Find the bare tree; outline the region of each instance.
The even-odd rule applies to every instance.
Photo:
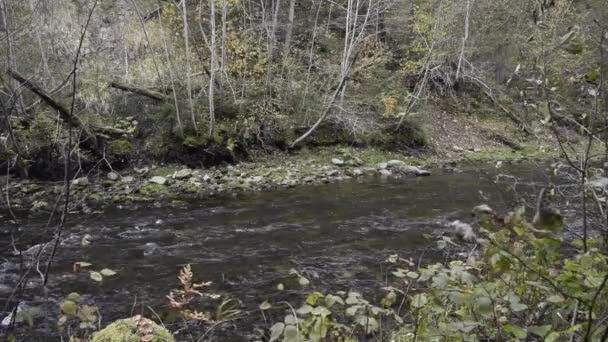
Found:
[[[186,78],[187,92],[193,127],[194,131],[197,132],[197,124],[192,95],[191,68],[192,70],[191,63],[190,49],[189,38],[189,29],[187,15],[188,12],[187,7],[187,1],[182,1],[183,32],[184,38],[185,48],[186,70]]]
[[[466,0],[466,11],[465,16],[464,35],[462,41],[462,43],[460,55],[457,68],[456,76],[456,80],[458,80],[460,75],[462,65],[465,53],[466,42],[467,42],[469,35],[469,21],[471,5],[471,0]]]
[[[214,0],[209,0],[211,8],[210,13],[211,39],[210,48],[211,52],[210,71],[210,75],[208,96],[209,102],[209,122],[208,137],[210,138],[213,136],[215,123],[214,90],[215,86],[216,64],[217,66],[216,55],[216,35],[215,5]]]
[[[364,38],[372,9],[372,0],[368,0],[367,4],[362,4],[360,0],[348,0],[346,19],[346,31],[344,39],[344,46],[341,60],[339,81],[334,93],[326,106],[324,111],[312,127],[305,133],[292,142],[290,146],[292,148],[305,139],[317,129],[325,119],[339,96],[343,99],[345,89],[351,69],[359,52],[358,47]],[[359,21],[359,16],[363,16],[363,20]]]
[[[161,39],[163,44],[163,47],[169,74],[172,91],[174,106],[176,113],[176,121],[179,133],[183,136],[183,126],[181,121],[179,105],[175,83],[175,79],[174,70],[172,63],[172,61],[167,44],[163,25],[161,16],[159,14],[158,19]],[[159,0],[158,5],[161,6],[160,0]]]

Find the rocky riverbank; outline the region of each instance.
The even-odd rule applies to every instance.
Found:
[[[457,166],[464,159],[418,158],[404,154],[370,149],[338,148],[303,150],[297,154],[277,154],[257,157],[254,161],[205,169],[192,169],[178,165],[153,165],[116,170],[101,170],[79,175],[71,181],[71,211],[75,213],[89,213],[111,206],[128,206],[138,204],[150,206],[182,206],[189,200],[225,194],[235,194],[241,192],[269,190],[281,187],[292,187],[301,185],[337,182],[353,178],[377,176],[382,177],[413,177],[430,176],[433,168]],[[3,191],[12,210],[29,215],[42,215],[50,213],[55,207],[60,207],[63,197],[64,186],[62,182],[47,183],[11,178],[2,182],[9,185]],[[468,151],[470,160],[478,162],[498,156],[496,152],[484,154],[478,151]],[[519,159],[523,154],[512,154],[501,159]],[[6,200],[2,204],[5,210],[8,204]]]

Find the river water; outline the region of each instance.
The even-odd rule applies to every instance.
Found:
[[[51,298],[60,298],[73,291],[91,296],[100,308],[105,323],[151,307],[165,318],[166,296],[170,289],[178,286],[177,273],[184,264],[191,264],[196,279],[214,282],[214,290],[229,294],[243,302],[244,310],[253,310],[264,300],[290,300],[299,306],[303,294],[312,288],[328,291],[355,289],[372,292],[382,285],[382,261],[395,252],[405,256],[418,256],[429,244],[422,234],[446,230],[447,223],[455,219],[470,220],[470,210],[476,205],[487,202],[500,209],[512,207],[514,198],[524,194],[532,194],[545,179],[543,167],[532,163],[506,165],[498,170],[494,165],[465,168],[459,171],[436,170],[431,177],[392,179],[376,177],[336,183],[222,197],[189,203],[185,209],[163,208],[111,209],[101,214],[78,218],[71,217],[49,283]],[[111,268],[118,274],[99,283],[92,281],[86,272],[74,273],[73,264],[80,261],[91,262],[93,269]],[[7,248],[2,253],[1,281],[9,288],[18,271],[14,266],[18,261]],[[288,284],[292,267],[312,281],[308,289],[289,287],[280,293],[275,287],[280,283]],[[262,319],[258,312],[248,319],[248,329]],[[85,234],[91,235],[91,245],[82,246],[81,241]],[[246,340],[243,334],[235,333],[229,340]],[[39,224],[32,224],[29,230],[41,229]],[[47,330],[33,333],[52,336]],[[0,303],[4,307],[5,293]]]

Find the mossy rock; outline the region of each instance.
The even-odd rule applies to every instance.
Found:
[[[119,140],[116,140],[111,142],[109,148],[108,153],[109,151],[110,156],[117,158],[125,157],[131,154],[133,148],[131,142],[127,140],[123,139]]]
[[[175,339],[169,331],[150,320],[142,317],[138,315],[134,317],[116,321],[100,331],[94,334],[91,342],[139,342],[143,340],[155,342],[175,342]],[[151,335],[152,339],[148,339]]]
[[[139,194],[140,194],[145,197],[152,197],[160,195],[168,195],[170,192],[168,188],[164,185],[158,184],[149,184],[139,189]]]

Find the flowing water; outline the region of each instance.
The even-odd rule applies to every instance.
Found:
[[[214,289],[240,299],[249,311],[265,300],[288,299],[298,305],[305,290],[290,288],[280,293],[275,287],[280,283],[289,283],[289,270],[293,268],[305,274],[315,288],[332,291],[354,289],[365,291],[378,289],[382,282],[382,261],[395,252],[407,256],[418,256],[429,244],[422,234],[445,230],[448,222],[455,219],[468,220],[473,206],[486,202],[503,209],[512,206],[514,184],[519,195],[535,193],[536,181],[544,182],[543,168],[531,163],[512,165],[497,170],[493,165],[456,172],[437,170],[431,177],[395,179],[369,178],[338,183],[214,198],[190,203],[184,209],[168,208],[110,209],[101,214],[79,218],[72,217],[65,238],[60,247],[49,284],[52,298],[58,298],[74,291],[92,296],[99,307],[105,322],[128,316],[150,306],[163,316],[168,291],[178,286],[177,275],[181,266],[190,263],[197,279],[214,282]],[[98,284],[90,279],[87,272],[73,273],[73,263],[84,260],[93,264],[92,269],[111,268],[118,274]],[[17,258],[10,254],[7,241],[3,241],[1,281],[9,282],[17,275]],[[80,240],[89,233],[92,243],[84,248]],[[249,322],[262,319],[257,312]],[[28,229],[41,229],[40,225],[32,224]],[[234,340],[245,337],[236,333]],[[511,175],[507,177],[496,176],[501,173]]]

